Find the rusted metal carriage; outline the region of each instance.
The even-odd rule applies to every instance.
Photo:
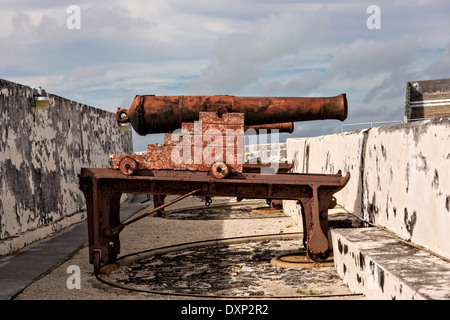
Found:
[[[340,171],[335,174],[306,174],[288,173],[293,164],[273,163],[246,163],[244,152],[244,135],[251,130],[255,133],[263,129],[293,132],[293,122],[302,121],[332,119],[344,120],[347,115],[347,103],[345,93],[335,97],[313,98],[238,97],[230,96],[137,96],[129,109],[118,109],[117,120],[120,124],[130,122],[135,131],[142,135],[153,133],[166,133],[164,144],[149,144],[147,154],[116,154],[112,156],[113,168],[83,168],[80,175],[80,187],[86,198],[87,206],[90,261],[97,273],[102,265],[114,262],[120,252],[119,234],[128,225],[155,212],[161,212],[166,207],[191,195],[204,196],[208,205],[212,197],[221,196],[254,199],[268,199],[273,206],[279,206],[282,200],[296,200],[301,206],[304,235],[303,240],[309,258],[315,261],[325,260],[329,256],[328,235],[328,208],[334,194],[343,188],[351,177],[348,172],[344,177]],[[120,222],[120,198],[123,193],[154,194],[154,209],[125,223]],[[166,195],[179,195],[175,200],[164,203]]]

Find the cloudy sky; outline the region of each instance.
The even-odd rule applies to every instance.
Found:
[[[224,94],[246,96],[330,96],[347,93],[350,114],[344,124],[374,121],[403,121],[406,81],[446,78],[450,77],[450,0],[397,0],[372,1],[356,0],[319,2],[302,0],[139,0],[124,1],[1,0],[0,13],[0,78],[30,86],[41,86],[50,93],[113,112],[119,107],[128,108],[136,94],[177,95]],[[342,123],[336,120],[297,123],[293,135],[281,134],[282,140],[289,136],[311,136],[338,132]],[[135,151],[144,150],[147,143],[157,142],[159,136],[140,137],[134,133]],[[73,23],[73,11],[67,10],[71,4],[80,7],[79,29],[68,28],[68,21]],[[380,20],[373,20],[373,12],[366,12],[371,4],[380,7]],[[379,22],[380,29],[369,29],[368,22]]]

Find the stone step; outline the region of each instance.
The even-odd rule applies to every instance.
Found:
[[[450,263],[426,251],[407,244],[399,240],[387,231],[374,227],[369,228],[356,228],[332,229],[331,234],[335,267],[339,275],[348,286],[352,292],[363,293],[367,299],[428,300],[445,300],[450,299]]]

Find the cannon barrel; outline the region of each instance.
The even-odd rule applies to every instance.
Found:
[[[117,121],[121,123],[129,122],[138,134],[143,135],[154,133],[165,133],[181,128],[181,123],[198,121],[200,112],[216,112],[220,115],[229,112],[245,113],[245,126],[257,126],[267,124],[275,124],[291,122],[332,119],[344,121],[347,116],[347,102],[345,93],[332,97],[241,97],[225,95],[205,96],[169,96],[137,95],[129,109],[119,109],[116,114]]]
[[[256,125],[246,126],[243,128],[247,131],[253,129],[255,133],[259,133],[261,129],[270,130],[277,130],[280,132],[288,133],[292,133],[294,130],[294,123],[292,122],[289,122],[285,123],[280,123],[268,124]]]

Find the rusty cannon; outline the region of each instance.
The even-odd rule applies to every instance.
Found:
[[[207,206],[215,196],[236,197],[239,201],[243,199],[266,199],[274,206],[279,206],[282,200],[295,200],[300,204],[303,223],[303,243],[307,252],[307,257],[315,261],[322,261],[328,258],[330,252],[328,241],[328,209],[334,194],[346,185],[350,177],[348,172],[344,177],[340,171],[335,174],[289,173],[294,163],[251,163],[245,161],[244,135],[250,130],[257,132],[262,129],[292,132],[293,122],[330,119],[344,120],[347,116],[347,102],[345,93],[335,97],[317,98],[292,97],[288,98],[268,97],[200,96],[137,96],[129,109],[118,109],[116,115],[119,124],[130,123],[138,134],[164,133],[164,144],[149,144],[145,154],[112,154],[113,168],[82,168],[80,175],[80,188],[86,197],[90,263],[94,265],[95,272],[99,271],[102,265],[115,262],[120,252],[120,233],[126,226],[154,213],[160,213],[168,206],[192,195],[204,197]],[[125,222],[120,222],[120,198],[123,193],[152,194],[154,198],[154,209]],[[177,195],[178,197],[166,203],[164,201],[167,195]]]
[[[141,135],[153,133],[165,133],[180,128],[183,122],[191,122],[198,121],[200,112],[214,112],[219,115],[227,113],[245,113],[244,123],[246,128],[259,127],[269,128],[291,127],[292,122],[316,120],[335,119],[343,121],[347,118],[347,102],[345,93],[335,97],[320,97],[302,98],[288,97],[284,98],[274,97],[240,97],[224,95],[210,96],[167,96],[137,95],[129,109],[119,109],[116,114],[117,120],[121,123],[131,123],[135,131]]]

